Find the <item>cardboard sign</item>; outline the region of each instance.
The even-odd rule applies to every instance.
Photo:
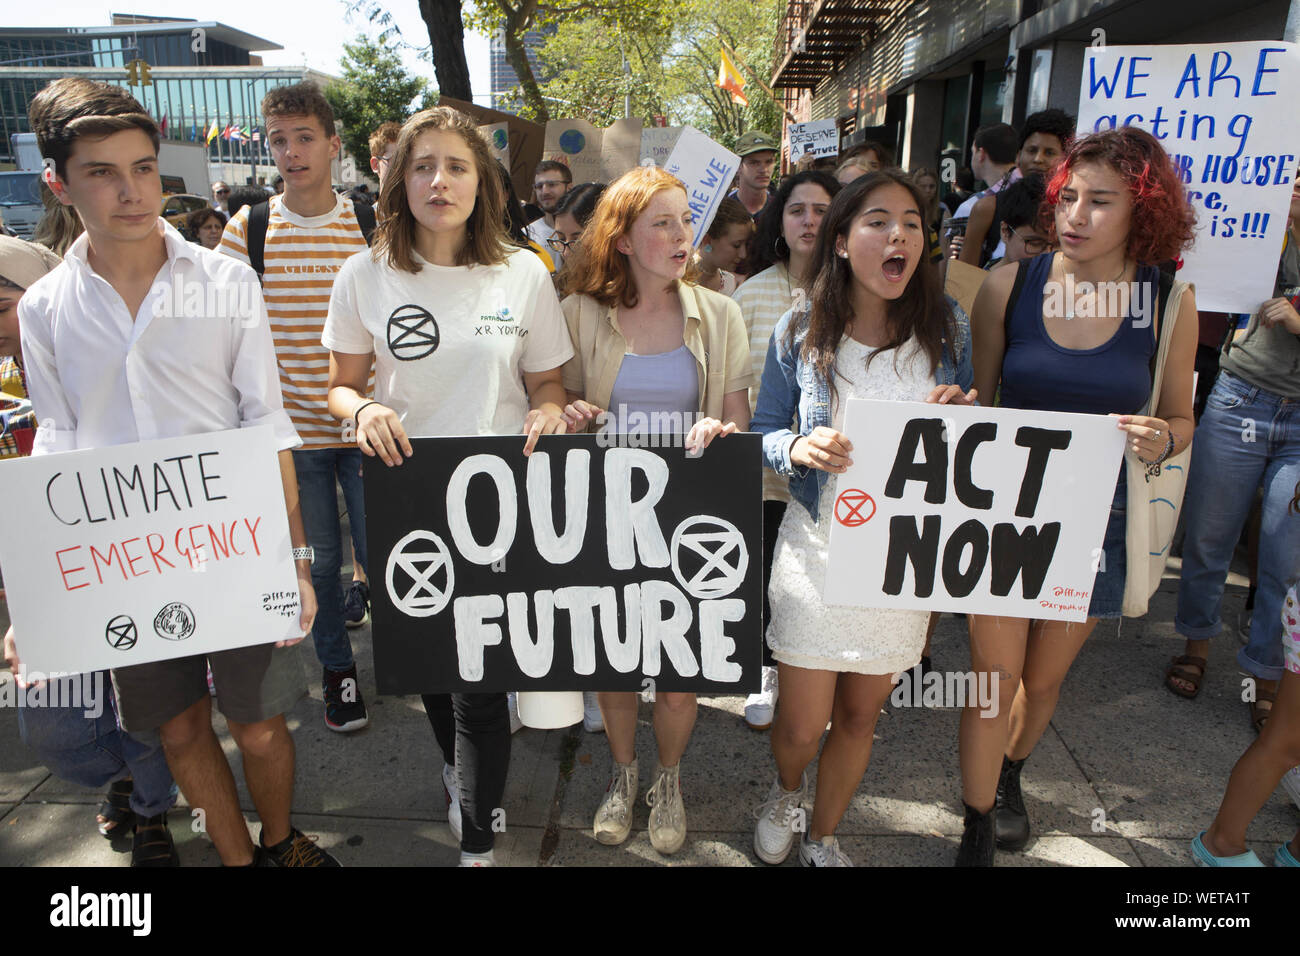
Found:
[[[843,431],[855,446],[854,465],[837,479],[825,595],[827,603],[1080,621],[1085,620],[1118,478],[1125,434],[1109,416],[911,403],[849,400]]]
[[[619,119],[603,130],[581,119],[552,120],[545,125],[544,159],[561,162],[569,167],[575,184],[590,182],[608,183],[639,164],[642,131],[641,119]]]
[[[788,126],[789,150],[789,161],[794,164],[807,155],[815,157],[833,157],[839,154],[839,135],[835,119],[826,119]]]
[[[653,161],[656,166],[665,167],[684,127],[678,127],[653,127],[644,129],[641,136],[640,157],[640,162],[643,166],[648,161]]]
[[[973,306],[979,290],[989,273],[975,266],[952,258],[947,263],[944,292],[956,301],[969,316],[973,310]]]
[[[298,594],[280,473],[270,426],[11,460],[0,466],[0,495],[19,506],[0,509],[0,557],[15,634],[27,673],[82,673],[301,637]]]
[[[509,147],[509,123],[501,122],[479,126],[479,132],[487,143],[492,154],[495,158],[509,169],[510,164]]]
[[[739,157],[694,128],[686,125],[682,131],[665,167],[667,171],[677,176],[685,185],[691,210],[694,214],[694,245],[699,245],[715,215],[719,204],[729,191],[739,167]]]
[[[1185,254],[1179,278],[1195,283],[1197,308],[1203,311],[1252,312],[1272,295],[1286,224],[1292,181],[1300,154],[1300,128],[1295,121],[1295,101],[1300,89],[1300,53],[1295,45],[1272,40],[1215,44],[1089,47],[1085,50],[1078,121],[1079,135],[1129,125],[1141,126],[1159,139],[1176,163],[1197,216],[1196,241]]]
[[[511,174],[511,180],[520,199],[526,202],[531,194],[535,169],[542,158],[544,127],[509,113],[495,110],[442,95],[438,104],[449,106],[471,117],[481,126],[505,123],[508,129],[509,162],[505,163]]]
[[[758,690],[761,664],[761,455],[758,435],[734,435],[715,440],[701,457],[688,459],[681,447],[614,447],[597,435],[546,436],[528,459],[522,455],[523,437],[413,439],[414,456],[392,469],[376,458],[364,460],[368,547],[372,556],[372,603],[376,680],[381,693],[606,690],[642,691],[650,680],[659,690],[738,694]]]

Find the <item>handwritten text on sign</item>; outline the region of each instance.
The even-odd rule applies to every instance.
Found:
[[[825,597],[829,603],[919,609],[1080,621],[1085,619],[1120,467],[1124,435],[1109,416],[852,400],[847,405],[844,432],[855,446],[854,465],[837,479]]]
[[[8,461],[0,467],[0,495],[24,506],[0,509],[0,551],[11,614],[25,667],[31,672],[80,672],[124,666],[298,637],[299,600],[278,462],[269,426]]]
[[[761,644],[761,485],[758,435],[733,435],[714,441],[700,459],[687,459],[682,448],[603,447],[596,436],[548,436],[526,460],[521,437],[414,439],[414,455],[399,468],[386,468],[378,459],[365,461],[368,546],[374,560],[372,592],[377,685],[383,693],[528,690],[642,690],[647,677],[660,689],[744,693],[758,688]]]
[[[828,119],[792,125],[788,128],[790,162],[797,162],[806,155],[817,157],[833,157],[839,154],[839,136],[836,120]]]
[[[739,157],[694,128],[686,125],[682,130],[665,167],[668,172],[678,177],[685,186],[690,207],[693,214],[694,244],[699,245],[715,215],[719,204],[729,191],[739,166]]]
[[[1197,215],[1197,235],[1178,276],[1196,284],[1197,307],[1209,311],[1254,312],[1261,302],[1271,297],[1285,228],[1292,182],[1300,153],[1300,126],[1295,121],[1296,98],[1300,93],[1300,53],[1293,44],[1265,41],[1194,45],[1089,47],[1083,67],[1078,124],[1080,135],[1130,124],[1152,132],[1173,158]]]

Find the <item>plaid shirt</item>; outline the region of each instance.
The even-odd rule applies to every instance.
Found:
[[[27,393],[25,375],[12,356],[0,357],[0,425],[2,429],[0,436],[0,459],[19,457],[24,454],[15,435],[16,431],[27,430],[24,445],[29,449],[37,422]]]

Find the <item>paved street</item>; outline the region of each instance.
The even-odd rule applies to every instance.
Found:
[[[1187,844],[1212,818],[1233,763],[1253,738],[1235,664],[1236,636],[1226,636],[1213,647],[1207,684],[1196,702],[1177,699],[1160,686],[1165,662],[1182,647],[1171,625],[1176,581],[1168,576],[1148,618],[1097,629],[1074,666],[1051,727],[1024,771],[1026,799],[1036,837],[1022,855],[998,854],[998,865],[1188,866]],[[742,698],[701,698],[698,724],[682,767],[689,833],[684,849],[667,860],[649,846],[644,795],[654,763],[649,706],[642,704],[638,748],[644,770],[632,839],[619,848],[600,846],[590,834],[592,816],[607,781],[610,757],[603,734],[525,729],[515,735],[498,860],[513,866],[760,865],[752,851],[753,809],[765,794],[774,771],[767,734],[749,731],[740,720]],[[299,755],[294,820],[348,865],[453,866],[459,857],[445,821],[438,751],[417,697],[369,697],[371,724],[359,733],[343,737],[324,728],[319,686],[289,714]],[[892,708],[879,722],[871,767],[839,830],[842,846],[857,865],[950,865],[961,832],[956,709]],[[14,711],[4,707],[0,719],[0,865],[129,865],[129,839],[113,845],[95,831],[94,814],[102,794],[64,784],[38,765],[18,741]],[[1251,846],[1264,859],[1294,833],[1300,814],[1280,788],[1251,828]],[[966,670],[965,621],[944,615],[936,635],[933,660],[940,670]],[[183,803],[170,817],[184,865],[217,865],[217,858],[206,838],[192,831]],[[368,627],[353,633],[364,688],[374,688]],[[1236,585],[1225,601],[1225,620],[1235,622],[1245,589]],[[299,647],[304,668],[319,673],[309,641]],[[237,751],[223,731],[223,741],[239,776]]]

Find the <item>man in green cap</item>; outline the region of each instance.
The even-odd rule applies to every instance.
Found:
[[[769,188],[779,151],[779,143],[771,136],[760,131],[750,131],[740,136],[736,149],[741,161],[737,179],[737,188],[728,195],[740,201],[757,221],[770,198]]]

